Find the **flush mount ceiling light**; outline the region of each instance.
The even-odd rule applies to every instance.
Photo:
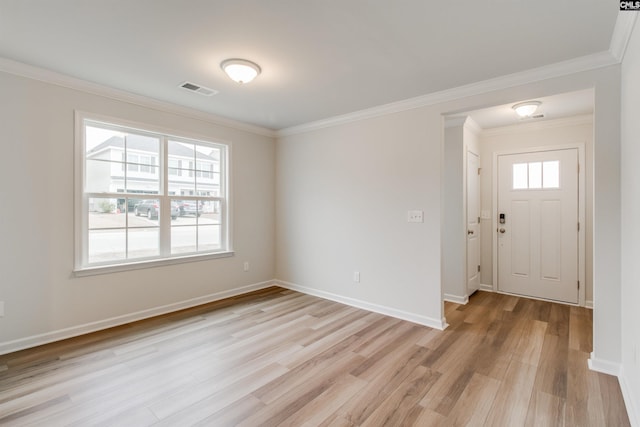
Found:
[[[526,101],[528,102],[523,102],[513,105],[512,108],[518,115],[521,118],[531,117],[535,112],[541,103],[540,101]]]
[[[221,67],[230,78],[236,82],[242,84],[251,82],[261,72],[261,68],[256,64],[250,61],[242,59],[227,59],[220,64]]]

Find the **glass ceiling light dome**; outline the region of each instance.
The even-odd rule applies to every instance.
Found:
[[[512,108],[518,115],[521,118],[531,117],[535,112],[541,103],[540,101],[526,101],[528,102],[523,102],[513,105]]]
[[[243,84],[251,82],[261,72],[261,68],[256,64],[250,61],[242,59],[237,59],[228,59],[222,62],[220,66],[231,79],[238,83]]]

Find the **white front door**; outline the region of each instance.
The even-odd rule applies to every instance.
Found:
[[[498,258],[498,290],[505,292],[578,304],[578,149],[564,149],[498,156],[498,217],[497,226]]]
[[[467,295],[470,295],[480,287],[480,217],[479,178],[479,159],[477,154],[467,151],[466,191],[466,206],[467,210],[466,215],[467,255]]]

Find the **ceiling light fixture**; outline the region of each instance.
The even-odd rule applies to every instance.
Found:
[[[526,101],[528,102],[523,102],[513,105],[512,108],[518,115],[521,118],[525,118],[530,117],[534,114],[538,107],[542,103],[539,101]]]
[[[250,61],[242,59],[237,59],[227,59],[220,64],[221,67],[230,78],[236,82],[242,84],[251,82],[261,72],[261,68],[256,64]]]

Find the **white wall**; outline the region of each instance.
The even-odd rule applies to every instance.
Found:
[[[275,142],[272,138],[211,123],[0,72],[0,127],[2,131],[0,165],[0,181],[2,200],[0,211],[0,300],[5,302],[5,316],[0,319],[0,351],[6,351],[61,335],[55,333],[67,329],[70,334],[94,322],[105,325],[115,317],[129,318],[139,312],[194,299],[205,300],[213,294],[233,292],[245,286],[270,280],[274,278],[275,202]],[[232,142],[233,228],[235,257],[148,269],[78,278],[73,277],[74,255],[74,169],[74,109],[116,117]],[[250,272],[243,272],[242,264],[245,260],[251,263]]]
[[[621,291],[622,305],[621,319],[622,331],[622,369],[620,380],[632,425],[640,427],[640,312],[639,308],[640,298],[640,224],[640,169],[638,165],[640,152],[640,26],[636,24],[624,58],[622,69],[622,166],[621,174],[622,202],[622,228],[624,232],[622,236],[622,287]]]
[[[277,196],[277,261],[277,277],[283,281],[316,291],[324,296],[347,298],[374,306],[391,308],[399,316],[406,314],[423,323],[432,324],[441,322],[440,259],[440,188],[442,122],[439,114],[425,115],[423,110],[417,109],[308,133],[283,137],[278,141]],[[407,210],[424,210],[424,223],[407,223]],[[361,283],[353,283],[353,271],[361,271]]]
[[[594,359],[619,363],[620,357],[619,315],[620,305],[619,271],[620,241],[619,166],[620,66],[612,66],[469,97],[358,121],[284,136],[278,140],[277,197],[277,278],[317,293],[372,304],[412,314],[421,319],[438,319],[442,317],[441,290],[441,249],[440,216],[444,196],[440,181],[443,174],[443,116],[526,99],[591,88],[595,88],[594,188],[596,196],[593,200],[594,245],[600,245],[594,252],[594,286],[600,293],[595,292]],[[408,224],[405,217],[408,209],[425,209],[425,224]],[[362,283],[352,283],[352,271],[358,269],[362,274]]]
[[[593,240],[592,231],[593,207],[592,203],[593,189],[593,119],[591,115],[562,119],[525,123],[516,125],[484,130],[481,135],[481,159],[482,169],[481,198],[482,209],[490,211],[494,216],[493,207],[493,169],[494,153],[512,150],[525,150],[530,148],[581,143],[585,145],[585,162],[586,200],[585,248],[586,254],[586,301],[591,304],[593,300]],[[482,220],[482,283],[488,285],[494,285],[493,268],[493,233],[495,228],[496,218]]]
[[[444,300],[465,304],[467,296],[465,275],[466,257],[466,237],[464,233],[465,212],[464,199],[464,174],[465,170],[464,163],[464,117],[445,120],[442,206],[442,284]]]

